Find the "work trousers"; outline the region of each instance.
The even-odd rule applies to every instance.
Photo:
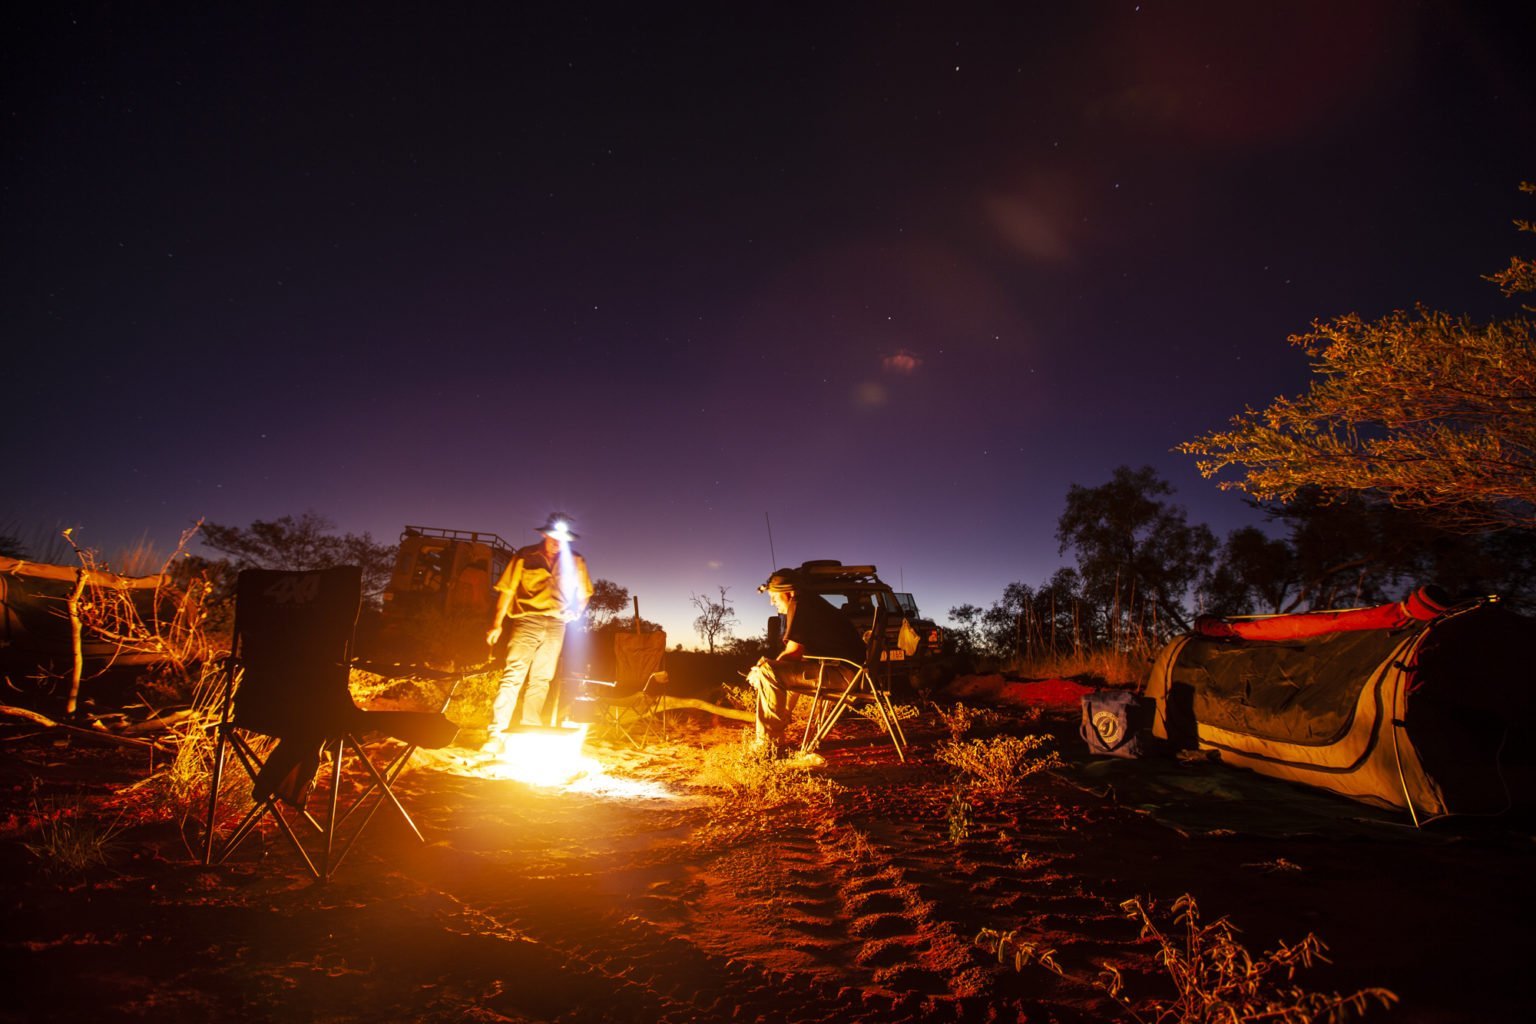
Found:
[[[778,744],[785,741],[787,729],[798,697],[815,692],[820,663],[798,659],[760,660],[747,674],[747,680],[756,693],[755,719],[757,740]],[[846,669],[837,663],[826,667],[828,683],[846,678]]]
[[[508,730],[521,694],[522,702],[521,722],[528,725],[549,724],[554,705],[550,692],[564,640],[565,622],[555,616],[529,615],[513,618],[504,671],[492,706],[493,714],[490,729],[492,735]]]

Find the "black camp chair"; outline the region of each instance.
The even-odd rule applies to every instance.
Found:
[[[327,880],[382,805],[390,805],[419,839],[422,835],[391,787],[417,747],[437,748],[450,744],[457,729],[442,712],[363,711],[353,703],[349,687],[353,631],[361,601],[361,569],[353,566],[309,571],[244,570],[237,577],[234,637],[221,697],[203,856],[204,864],[222,863],[269,816],[315,877]],[[252,807],[221,840],[217,811],[228,750],[233,752],[251,780]],[[324,821],[309,812],[306,806],[324,756],[333,766]],[[359,736],[376,733],[405,745],[391,756],[392,744],[366,747]],[[343,779],[343,769],[349,757],[364,774],[362,781]],[[339,843],[340,830],[356,815],[357,823]],[[349,789],[348,807],[341,809],[342,789]]]
[[[662,668],[667,636],[662,630],[642,633],[620,632],[614,634],[615,678],[611,685],[588,679],[587,691],[595,700],[595,718],[590,729],[594,736],[612,739],[620,735],[637,748],[643,748],[654,737],[666,738],[665,696],[669,678]]]
[[[811,698],[801,751],[813,752],[832,731],[850,708],[873,710],[869,717],[879,725],[890,739],[900,760],[904,762],[907,742],[890,697],[888,674],[884,671],[887,642],[885,634],[886,620],[884,609],[877,607],[873,613],[863,663],[835,657],[808,656],[803,660],[816,666],[814,685],[790,688]]]

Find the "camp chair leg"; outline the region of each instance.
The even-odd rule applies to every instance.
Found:
[[[331,835],[335,837],[350,818],[368,802],[367,809],[358,825],[336,849],[329,870],[334,871],[367,828],[380,808],[387,802],[396,810],[418,840],[424,843],[425,839],[412,817],[392,790],[391,784],[404,768],[417,745],[410,744],[381,771],[367,756],[362,745],[355,736],[349,734],[344,741],[339,741],[339,749],[344,752],[346,743],[350,743],[356,756],[373,779],[368,786],[351,804],[332,828]]]
[[[620,700],[602,705],[598,719],[588,733],[595,738],[602,738],[614,741],[615,734],[621,736],[637,749],[643,749],[650,732],[648,716],[656,700],[638,692]]]
[[[269,809],[265,803],[258,802],[253,804],[232,832],[216,862],[223,863],[233,851],[245,838]]]
[[[812,695],[810,706],[807,711],[806,725],[800,746],[801,752],[806,753],[814,751],[815,747],[813,737],[816,733],[816,720],[820,702],[819,685],[816,693]]]
[[[418,747],[414,743],[405,747],[403,751],[391,760],[381,773],[386,782],[391,786],[405,768],[410,757]],[[378,782],[371,782],[342,816],[337,828],[344,826],[353,813],[359,810],[378,787]],[[368,822],[379,805],[379,801],[374,801],[360,829],[365,828]]]
[[[210,852],[208,864],[222,864],[245,840],[265,816],[271,816],[288,842],[299,856],[313,877],[321,878],[322,874],[305,847],[301,839],[277,807],[274,799],[256,801],[238,823],[216,858]],[[305,814],[304,818],[311,827],[318,831],[323,829],[311,815]]]
[[[286,824],[269,801],[256,801],[235,827],[215,858],[217,832],[217,804],[229,751],[233,752],[253,779],[259,767],[252,751],[241,737],[230,732],[226,723],[218,726],[218,733],[209,798],[209,810],[206,828],[203,864],[222,864],[256,827],[264,814],[270,813],[282,824]],[[290,840],[303,852],[294,836]]]
[[[342,768],[345,749],[345,739],[338,738],[334,744],[334,750],[331,744],[327,744],[325,749],[332,750],[333,763],[332,768],[332,781],[327,803],[327,824],[323,830],[323,846],[321,876],[321,881],[327,881],[333,866],[333,853],[341,784],[342,780]]]
[[[817,689],[811,712],[808,718],[808,731],[814,726],[814,732],[810,734],[809,746],[802,748],[814,751],[830,733],[851,703],[850,696],[862,676],[862,672],[857,672],[847,683],[829,708],[823,707],[825,700],[823,681],[819,676]],[[825,664],[821,670],[825,673]]]
[[[835,699],[831,699],[824,684],[824,662],[808,716],[805,736],[801,747],[802,751],[813,751],[827,738],[849,708],[859,699],[867,699],[874,704],[879,724],[891,741],[900,761],[905,762],[906,738],[888,694],[877,686],[873,677],[866,668],[859,666]]]
[[[205,822],[204,846],[202,863],[206,866],[211,865],[215,843],[218,798],[221,785],[226,752],[226,730],[221,724],[216,726],[217,736],[210,786],[208,812]]]
[[[646,707],[643,720],[642,744],[648,743],[654,736],[659,736],[664,743],[670,739],[668,713],[664,696],[651,697]]]
[[[905,762],[904,750],[906,745],[906,740],[893,706],[890,701],[888,694],[872,686],[875,705],[883,727],[891,740],[901,762]]]

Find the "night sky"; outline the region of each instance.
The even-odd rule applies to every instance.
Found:
[[[4,111],[0,328],[7,435],[0,529],[31,540],[65,524],[106,555],[145,536],[166,552],[198,517],[233,526],[314,509],[345,530],[392,542],[406,523],[496,532],[523,545],[551,509],[572,514],[593,573],[627,587],[675,640],[695,644],[688,597],[727,587],[748,634],[770,611],[754,588],[773,567],[819,557],[871,563],[936,618],[961,601],[988,605],[1012,579],[1037,584],[1064,562],[1053,533],[1069,484],[1100,485],[1118,465],[1154,465],[1195,520],[1222,532],[1260,518],[1169,449],[1306,382],[1305,358],[1284,340],[1316,318],[1426,305],[1487,318],[1517,311],[1481,278],[1533,244],[1510,223],[1536,214],[1517,184],[1536,179],[1534,5],[1431,2],[1143,3],[1070,4],[419,4],[292,5],[46,4],[0,32]]]

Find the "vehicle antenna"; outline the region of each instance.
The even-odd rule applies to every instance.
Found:
[[[774,549],[771,530],[771,521],[768,514],[765,509],[765,522],[770,550],[770,557],[771,561],[770,570],[770,575],[777,570],[777,561]]]

